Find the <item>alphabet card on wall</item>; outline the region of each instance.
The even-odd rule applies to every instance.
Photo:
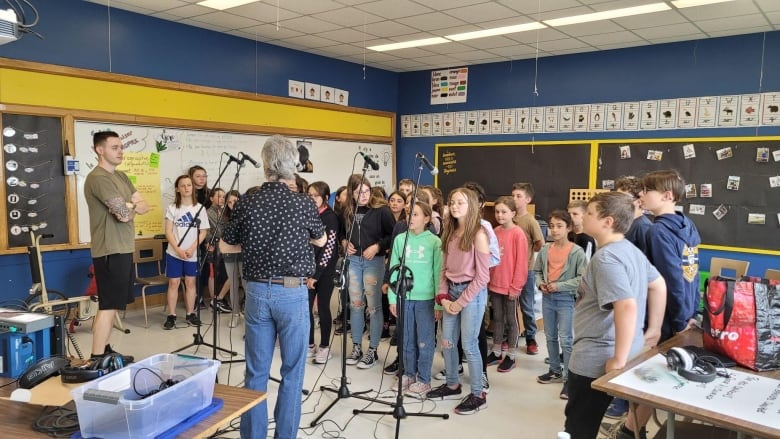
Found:
[[[568,106],[560,106],[559,116],[560,118],[558,127],[560,132],[573,132],[573,125],[574,107],[570,105]]]
[[[555,106],[550,106],[545,108],[545,132],[558,132],[559,112],[559,107]]]
[[[765,93],[762,97],[763,101],[762,108],[762,125],[780,125],[780,93]]]
[[[503,131],[503,122],[504,124],[503,110],[500,109],[491,111],[490,125],[491,127],[491,134],[501,134]]]
[[[740,115],[739,124],[742,126],[757,126],[760,120],[759,115],[761,107],[760,103],[761,99],[761,95],[757,94],[749,94],[745,95],[742,95],[740,101]]]
[[[721,96],[719,100],[719,108],[717,124],[718,127],[732,127],[737,126],[737,117],[739,109],[738,104],[739,96],[733,95]]]
[[[591,104],[590,109],[590,116],[589,131],[604,131],[604,115],[606,108],[605,104]]]
[[[515,112],[517,120],[517,133],[528,133],[530,128],[530,112],[528,108],[517,108]]]
[[[710,127],[716,127],[717,110],[718,98],[714,96],[708,96],[706,97],[699,97],[698,100],[697,119],[696,126],[705,128]]]
[[[503,109],[503,133],[516,133],[516,122],[517,122],[515,109]]]
[[[574,111],[574,132],[584,132],[588,131],[589,125],[589,119],[590,105],[576,105]]]
[[[659,116],[658,118],[659,122],[658,129],[672,129],[676,128],[678,104],[677,99],[665,99],[659,101]]]
[[[455,114],[451,112],[443,114],[442,118],[443,130],[442,129],[443,135],[453,135],[455,132]]]
[[[658,123],[657,119],[658,117],[658,100],[649,100],[647,101],[640,101],[640,117],[641,129],[648,129],[652,130],[657,129]]]
[[[455,135],[464,135],[466,132],[466,112],[456,112],[455,115]]]
[[[612,103],[607,105],[606,115],[607,119],[605,125],[606,131],[616,131],[622,129],[622,117],[623,103]]]
[[[677,128],[695,128],[696,119],[697,99],[693,98],[682,98],[678,100],[678,113]]]
[[[628,102],[624,103],[623,110],[623,121],[622,125],[624,130],[630,130],[634,131],[639,129],[639,122],[640,102]]]
[[[531,107],[531,116],[530,131],[533,133],[539,133],[544,132],[545,125],[544,116],[544,107]]]

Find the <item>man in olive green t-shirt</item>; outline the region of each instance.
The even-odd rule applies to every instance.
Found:
[[[534,195],[533,185],[529,183],[514,183],[512,190],[512,194],[517,211],[514,222],[525,232],[528,244],[529,265],[528,278],[520,297],[520,305],[526,341],[526,353],[535,356],[538,352],[538,345],[535,339],[537,327],[534,310],[535,306],[535,290],[533,265],[534,261],[534,253],[539,251],[544,243],[544,239],[539,223],[527,209],[527,205],[531,202]]]

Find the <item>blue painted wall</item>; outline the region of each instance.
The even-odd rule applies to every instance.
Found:
[[[349,90],[351,106],[408,114],[513,107],[554,105],[780,91],[780,36],[778,32],[543,58],[539,59],[535,93],[535,62],[530,60],[471,66],[468,103],[447,106],[431,106],[428,100],[430,71],[398,74],[367,67],[364,79],[362,65],[330,59],[115,9],[111,10],[111,67],[109,63],[107,7],[78,0],[35,0],[42,18],[35,30],[46,36],[44,41],[28,35],[19,41],[0,47],[0,57],[4,57],[154,78],[286,97],[288,79],[313,82]],[[91,258],[86,250],[48,252],[44,255],[48,286],[71,295],[81,294],[89,283],[85,274]],[[402,139],[398,130],[398,178],[411,178],[417,173],[412,160],[417,151],[433,157],[435,142],[531,140],[531,135],[450,137]],[[761,128],[588,134],[586,138],[643,137],[680,137],[780,135],[780,128]],[[0,280],[6,283],[0,293],[0,299],[24,297],[30,282],[26,255],[0,256]],[[779,257],[702,251],[702,268],[707,269],[710,256],[746,258],[751,261],[750,274],[762,274],[766,268],[780,268]],[[583,139],[581,134],[534,135],[536,140]],[[422,181],[430,184],[434,179],[426,173]]]
[[[780,90],[780,31],[764,34],[755,34],[544,58],[538,60],[538,75],[535,82],[535,60],[528,60],[469,66],[468,103],[431,106],[428,95],[430,88],[430,71],[402,73],[399,80],[401,87],[398,115],[409,114],[586,103],[635,101],[653,99],[751,93]],[[417,151],[434,158],[435,143],[564,140],[625,138],[780,135],[780,127],[693,130],[551,134],[539,134],[402,138],[398,126],[398,178],[416,178],[417,172],[413,158]],[[712,256],[751,260],[750,275],[763,275],[765,268],[780,268],[780,257],[761,255],[703,250],[700,258],[703,269],[707,270]],[[425,171],[421,180],[425,185],[433,182],[433,177]],[[544,182],[534,182],[537,191],[544,191]],[[780,213],[780,196],[776,208]]]

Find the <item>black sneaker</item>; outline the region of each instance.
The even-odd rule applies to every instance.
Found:
[[[433,376],[433,379],[440,381],[442,381],[446,380],[446,369],[443,369]],[[458,367],[458,371],[459,375],[463,375],[464,371],[463,365],[459,363]]]
[[[392,335],[389,342],[390,346],[397,346],[398,342],[397,333],[397,331],[392,334]]]
[[[502,359],[500,354],[496,355],[494,352],[490,352],[487,357],[486,360],[486,365],[489,366],[495,365],[500,363]]]
[[[163,323],[163,328],[166,330],[170,330],[175,328],[176,322],[176,316],[174,315],[168,315],[166,320],[164,324]]]
[[[465,397],[462,401],[455,409],[455,413],[463,415],[468,415],[487,408],[486,396],[484,391],[481,396],[477,396],[470,393],[469,395]]]
[[[559,395],[560,399],[568,400],[569,396],[568,395],[568,381],[564,381],[562,388],[562,389]]]
[[[216,308],[218,312],[223,313],[231,313],[232,309],[225,299],[216,299],[212,302],[212,306]]]
[[[196,306],[201,310],[207,309],[207,306],[203,299],[202,299],[200,300],[199,300]]]
[[[490,391],[490,385],[487,374],[488,373],[484,372],[482,374],[482,384],[483,392],[487,395]]]
[[[345,325],[343,324],[341,324],[336,327],[335,332],[336,335],[340,335],[344,334],[345,330],[344,331]],[[346,326],[346,331],[350,331],[351,327],[349,323],[347,323]]]
[[[397,374],[399,367],[399,360],[397,356],[396,358],[391,364],[384,368],[384,374],[390,375],[394,375]]]
[[[124,365],[135,362],[134,361],[134,356],[126,355],[117,352],[113,350],[110,344],[106,344],[108,345],[105,345],[104,354],[111,354],[111,353],[120,355],[122,358]]]
[[[202,325],[200,320],[195,313],[191,313],[186,316],[186,320],[190,325],[194,326],[198,326]]]
[[[346,362],[347,365],[355,365],[362,359],[363,353],[361,347],[357,344],[353,344],[353,348],[351,354],[347,357]]]
[[[389,328],[389,323],[385,322],[383,325],[383,327],[381,335],[381,339],[386,339],[391,337],[390,331]]]
[[[515,360],[510,357],[508,355],[503,358],[497,369],[498,372],[503,372],[501,373],[509,372],[513,369],[514,369],[516,364]]]
[[[365,353],[357,365],[358,369],[368,369],[374,367],[378,362],[378,356],[376,348],[369,348]]]
[[[462,387],[459,383],[456,389],[452,389],[446,384],[442,384],[442,385],[434,389],[427,393],[427,398],[434,400],[455,400],[460,399],[460,395],[462,394]]]
[[[559,383],[563,383],[563,378],[561,373],[551,372],[553,371],[549,371],[544,374],[537,377],[537,382],[542,384]]]

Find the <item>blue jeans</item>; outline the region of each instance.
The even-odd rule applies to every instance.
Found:
[[[462,338],[462,346],[468,365],[471,384],[471,394],[482,397],[482,379],[483,365],[478,342],[478,338],[484,315],[487,299],[487,289],[483,288],[477,295],[462,311],[455,315],[443,311],[442,330],[442,343],[447,377],[446,381],[449,386],[453,386],[459,383],[457,341]],[[451,297],[458,299],[468,284],[456,286],[450,285],[449,291]]]
[[[535,340],[537,328],[534,310],[535,306],[535,270],[529,270],[528,274],[528,278],[522,290],[520,298],[520,305],[525,333],[526,341]]]
[[[573,315],[575,304],[575,295],[568,292],[557,292],[543,295],[542,307],[547,348],[550,362],[550,371],[563,374],[564,381],[567,377],[569,360],[572,352],[573,334]],[[561,367],[559,352],[563,351],[563,367]]]
[[[413,377],[418,381],[430,384],[431,378],[432,363],[435,349],[434,318],[434,299],[429,300],[406,300],[404,309],[403,346],[403,356],[404,374]]]
[[[246,337],[245,341],[246,373],[246,388],[266,392],[276,340],[278,336],[282,363],[281,368],[281,382],[279,386],[277,402],[274,411],[275,427],[274,438],[296,438],[301,414],[301,394],[304,376],[309,328],[308,293],[305,285],[295,288],[286,288],[281,285],[249,281],[247,285],[245,308]],[[268,414],[267,401],[263,402],[242,415],[240,427],[241,437],[246,439],[266,438],[268,428]]]
[[[354,344],[361,344],[365,322],[365,309],[367,304],[370,321],[370,326],[369,330],[370,338],[369,346],[373,348],[377,347],[380,341],[383,327],[382,298],[381,286],[385,270],[384,258],[380,256],[374,257],[371,261],[359,256],[348,256],[349,270],[348,287],[350,299],[351,316],[350,317],[352,340]]]

